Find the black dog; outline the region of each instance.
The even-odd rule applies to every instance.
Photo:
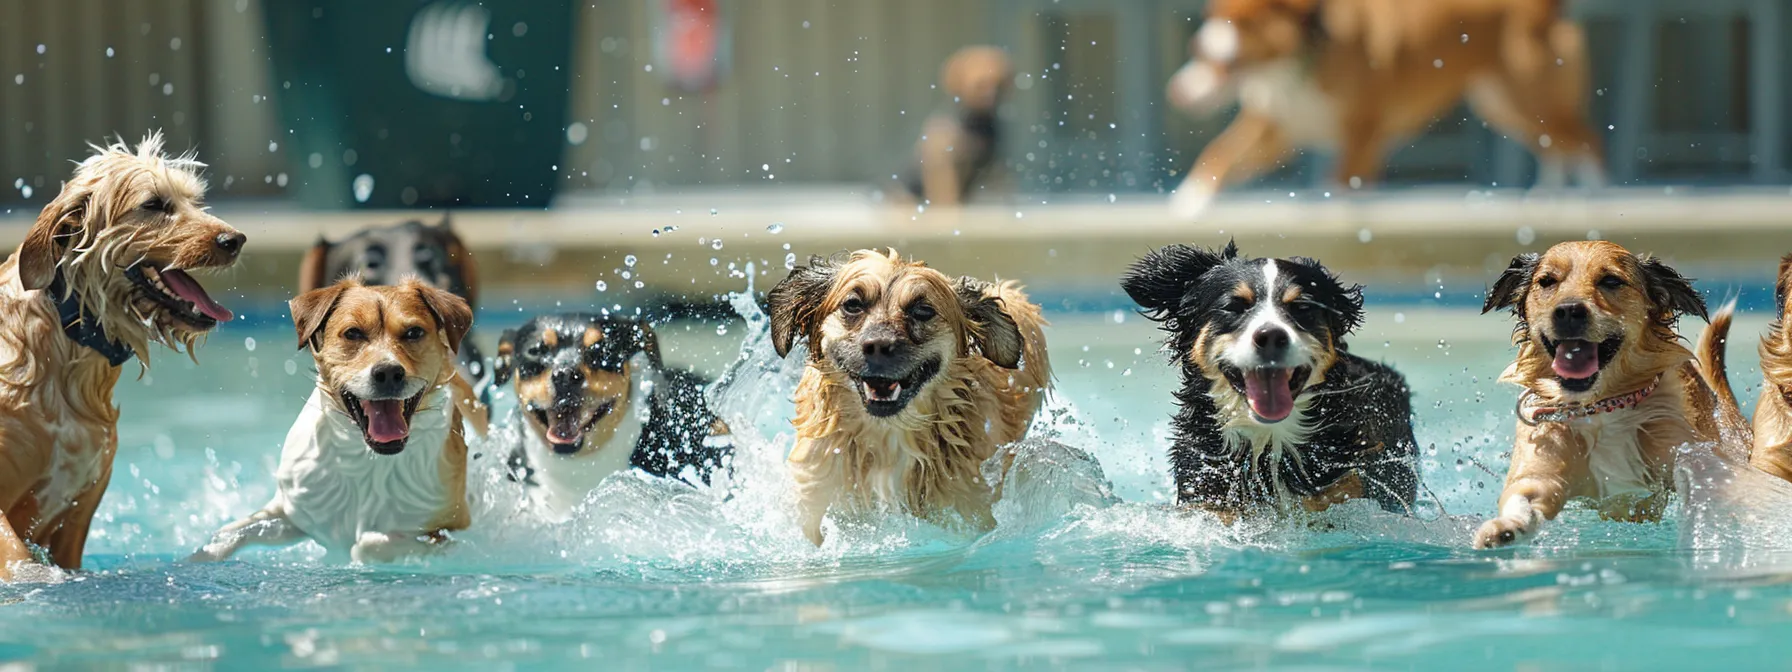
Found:
[[[397,285],[407,277],[414,276],[433,286],[460,296],[477,309],[477,271],[472,253],[452,229],[448,216],[444,215],[434,226],[415,220],[387,226],[367,227],[342,240],[334,242],[320,237],[300,263],[300,293],[327,286],[344,277],[357,274],[367,285]],[[483,400],[487,396],[485,361],[469,334],[458,353],[461,372]]]
[[[1409,512],[1417,492],[1416,446],[1411,425],[1410,392],[1402,376],[1384,365],[1349,354],[1343,340],[1362,320],[1361,287],[1345,287],[1315,259],[1252,259],[1239,256],[1235,243],[1219,252],[1177,244],[1145,255],[1122,277],[1122,288],[1170,335],[1169,346],[1181,366],[1183,385],[1176,397],[1182,408],[1174,420],[1176,438],[1171,452],[1178,501],[1231,516],[1267,507],[1290,511],[1295,504],[1315,512],[1347,499],[1371,498],[1390,511]]]
[[[507,464],[518,479],[536,486],[535,497],[557,515],[564,516],[609,474],[632,466],[653,475],[705,482],[733,451],[728,428],[708,408],[702,391],[707,382],[692,373],[665,369],[660,358],[656,335],[646,323],[631,318],[572,313],[537,316],[517,329],[502,333],[493,372],[498,386],[513,380],[517,399],[516,444]]]

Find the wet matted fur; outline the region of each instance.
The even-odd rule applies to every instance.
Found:
[[[1183,383],[1175,395],[1181,409],[1172,422],[1176,436],[1170,452],[1178,502],[1232,517],[1257,511],[1320,510],[1349,499],[1369,498],[1391,512],[1409,513],[1417,493],[1416,448],[1411,422],[1410,391],[1403,377],[1391,368],[1349,353],[1344,339],[1362,320],[1361,286],[1346,286],[1314,259],[1248,259],[1230,243],[1221,251],[1176,244],[1147,254],[1123,275],[1121,286],[1169,336],[1168,348],[1180,369]]]
[[[992,284],[965,277],[956,280],[894,251],[862,250],[829,258],[813,257],[767,294],[773,342],[780,355],[786,355],[799,340],[809,348],[808,365],[795,393],[797,442],[787,461],[798,488],[800,520],[805,534],[815,544],[822,543],[822,517],[831,507],[845,514],[889,507],[945,523],[954,515],[971,527],[987,530],[995,525],[990,506],[999,495],[981,477],[981,467],[1001,446],[1022,439],[1042,403],[1051,379],[1040,312],[1013,283]]]
[[[1753,416],[1753,438],[1749,461],[1756,468],[1785,480],[1792,481],[1792,329],[1788,326],[1787,312],[1788,302],[1792,300],[1792,253],[1782,258],[1776,283],[1776,318],[1758,345],[1764,382]]]
[[[217,322],[232,318],[188,273],[233,265],[246,237],[205,210],[202,165],[192,155],[164,156],[160,134],[151,134],[132,149],[121,140],[100,148],[79,164],[56,198],[46,205],[16,252],[0,268],[0,513],[0,581],[10,577],[8,564],[32,558],[23,541],[38,545],[59,567],[78,568],[91,521],[108,484],[117,443],[118,412],[111,397],[124,360],[133,354],[147,365],[151,341],[189,354]],[[61,313],[79,315],[65,330]],[[70,334],[83,334],[87,340],[77,343]]]
[[[1500,498],[1498,516],[1484,523],[1473,537],[1476,548],[1504,546],[1529,537],[1573,498],[1591,498],[1605,518],[1630,521],[1657,521],[1673,487],[1674,449],[1688,442],[1715,442],[1723,431],[1747,432],[1724,372],[1723,346],[1730,323],[1730,308],[1717,313],[1701,336],[1697,354],[1685,347],[1675,328],[1681,314],[1707,316],[1706,303],[1688,279],[1657,258],[1634,254],[1609,241],[1582,241],[1557,244],[1542,254],[1519,254],[1489,290],[1483,313],[1509,307],[1516,321],[1512,337],[1519,354],[1499,380],[1521,386],[1537,406],[1576,407],[1656,387],[1633,408],[1564,421],[1519,422],[1511,463]]]

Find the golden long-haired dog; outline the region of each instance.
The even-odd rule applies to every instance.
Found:
[[[1792,255],[1788,255],[1781,260],[1776,286],[1777,317],[1759,345],[1759,351],[1764,380],[1753,418],[1753,440],[1749,461],[1756,468],[1785,480],[1792,481],[1792,329],[1788,329],[1787,308],[1792,298]]]
[[[1697,356],[1684,346],[1674,327],[1681,314],[1707,315],[1705,302],[1687,279],[1657,258],[1633,254],[1609,241],[1561,243],[1542,253],[1516,256],[1488,293],[1483,312],[1509,307],[1517,322],[1513,338],[1520,352],[1499,380],[1521,386],[1516,441],[1497,516],[1483,524],[1473,538],[1476,548],[1503,546],[1529,537],[1573,498],[1593,498],[1603,518],[1630,521],[1658,520],[1673,485],[1674,450],[1683,443],[1717,441],[1721,430],[1744,427],[1724,371],[1723,345],[1730,325],[1732,308],[1720,309],[1700,338]]]
[[[1584,39],[1579,26],[1559,17],[1560,0],[1212,0],[1206,19],[1190,43],[1191,60],[1169,81],[1168,98],[1173,106],[1202,115],[1237,100],[1241,109],[1231,124],[1202,151],[1184,182],[1173,192],[1171,204],[1180,216],[1196,217],[1220,190],[1278,166],[1295,149],[1322,149],[1337,154],[1335,179],[1352,187],[1366,186],[1380,179],[1387,154],[1403,141],[1421,132],[1465,96],[1478,116],[1540,157],[1539,185],[1565,184],[1570,167],[1584,184],[1604,184],[1600,139],[1583,120],[1588,88]]]
[[[1051,381],[1040,312],[1013,283],[992,284],[965,277],[954,279],[893,251],[862,250],[829,258],[813,257],[768,293],[772,338],[779,355],[787,355],[799,338],[809,349],[808,365],[795,393],[797,442],[788,459],[799,493],[799,517],[806,537],[820,545],[823,516],[831,506],[846,514],[889,506],[937,521],[950,512],[982,531],[994,527],[991,505],[999,495],[981,476],[981,467],[1001,446],[1023,438]]]
[[[151,341],[188,353],[208,331],[234,315],[211,298],[190,273],[233,265],[247,237],[205,210],[202,165],[191,156],[165,157],[159,134],[151,134],[133,149],[121,141],[100,148],[79,164],[56,198],[46,205],[13,256],[0,266],[0,513],[0,581],[11,578],[10,564],[33,558],[24,541],[45,549],[56,566],[79,569],[89,526],[109,482],[116,447],[118,412],[111,398],[123,364],[135,355],[147,361]]]

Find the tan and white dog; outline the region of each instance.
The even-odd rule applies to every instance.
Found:
[[[1592,499],[1604,518],[1637,522],[1658,520],[1674,485],[1675,450],[1682,444],[1717,441],[1723,433],[1747,431],[1724,372],[1723,348],[1732,317],[1730,306],[1718,312],[1700,337],[1697,354],[1683,346],[1674,326],[1682,314],[1706,315],[1705,302],[1688,280],[1657,258],[1633,254],[1605,240],[1556,244],[1543,254],[1520,254],[1489,290],[1484,312],[1510,307],[1516,321],[1513,338],[1520,351],[1499,380],[1521,386],[1516,441],[1496,517],[1483,523],[1473,538],[1477,549],[1508,545],[1530,537],[1574,498]]]
[[[233,318],[189,273],[231,267],[246,241],[245,235],[207,212],[200,164],[191,156],[163,156],[161,136],[152,133],[133,149],[120,142],[95,149],[41,213],[16,252],[0,268],[0,581],[12,580],[16,565],[34,559],[28,543],[46,551],[54,565],[78,570],[91,523],[109,482],[117,446],[119,412],[112,397],[123,364],[134,356],[147,360],[151,341],[188,352],[219,323]]]
[[[768,293],[772,340],[779,355],[787,355],[800,337],[809,349],[809,361],[795,394],[797,442],[787,461],[798,486],[799,518],[805,536],[819,546],[824,515],[830,510],[850,515],[887,507],[949,524],[948,512],[975,529],[988,530],[996,524],[990,509],[1000,494],[981,478],[981,466],[1005,445],[1023,439],[1051,384],[1040,310],[1012,283],[992,284],[965,277],[955,280],[893,251],[864,250],[828,259],[813,257]]]
[[[473,319],[465,299],[413,279],[396,286],[371,287],[352,279],[300,295],[290,303],[300,345],[311,350],[318,368],[317,386],[288,435],[277,474],[277,493],[263,510],[223,528],[191,558],[196,561],[222,560],[250,544],[277,545],[313,538],[335,558],[346,554],[356,562],[388,561],[424,553],[446,541],[449,532],[466,528],[470,522],[466,490],[467,451],[461,419],[483,417],[469,412],[471,389],[456,371],[455,354]]]

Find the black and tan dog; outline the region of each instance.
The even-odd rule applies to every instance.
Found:
[[[1257,511],[1305,509],[1317,511],[1349,499],[1370,498],[1389,511],[1410,512],[1418,484],[1409,390],[1402,376],[1386,366],[1348,353],[1344,339],[1363,318],[1360,286],[1346,286],[1316,261],[1308,259],[1255,259],[1241,256],[1233,243],[1221,251],[1176,244],[1146,255],[1123,276],[1122,287],[1170,335],[1169,348],[1182,370],[1183,387],[1174,395],[1182,408],[1173,421],[1176,437],[1171,452],[1178,502],[1213,511],[1228,518]]]
[[[799,341],[808,346],[808,363],[795,393],[797,442],[787,460],[798,489],[798,516],[805,536],[820,545],[824,515],[833,507],[837,515],[891,508],[938,521],[946,513],[981,531],[995,526],[991,506],[1000,494],[981,478],[981,467],[1002,446],[1024,438],[1051,382],[1040,311],[1013,283],[990,284],[966,277],[954,279],[893,251],[863,250],[830,258],[814,257],[767,293],[772,338],[779,356],[787,355]]]
[[[1517,321],[1512,337],[1519,354],[1499,379],[1525,388],[1519,397],[1517,435],[1497,517],[1485,522],[1473,537],[1476,548],[1503,546],[1528,538],[1575,497],[1594,500],[1603,518],[1630,521],[1658,521],[1674,483],[1675,449],[1685,443],[1717,441],[1721,430],[1747,432],[1724,372],[1723,346],[1732,319],[1729,307],[1718,312],[1700,338],[1697,355],[1684,346],[1674,326],[1684,313],[1706,317],[1706,304],[1691,282],[1659,259],[1632,253],[1609,241],[1584,241],[1557,244],[1543,254],[1518,255],[1489,291],[1483,312],[1509,307]]]
[[[356,276],[367,285],[396,285],[412,277],[461,297],[477,309],[478,274],[473,254],[454,231],[446,214],[435,225],[413,220],[391,225],[366,227],[337,242],[320,237],[301,261],[299,287],[301,293],[327,286],[343,278]],[[472,338],[467,338],[456,355],[462,377],[474,386],[482,400],[487,389],[486,362]]]
[[[493,371],[498,385],[513,381],[521,420],[513,423],[518,431],[508,465],[518,479],[535,486],[532,497],[554,518],[565,518],[605,477],[632,466],[653,475],[705,484],[716,469],[725,467],[732,450],[728,427],[709,410],[702,389],[708,383],[693,373],[670,369],[662,363],[655,333],[646,323],[632,318],[572,313],[540,316],[502,335]]]

